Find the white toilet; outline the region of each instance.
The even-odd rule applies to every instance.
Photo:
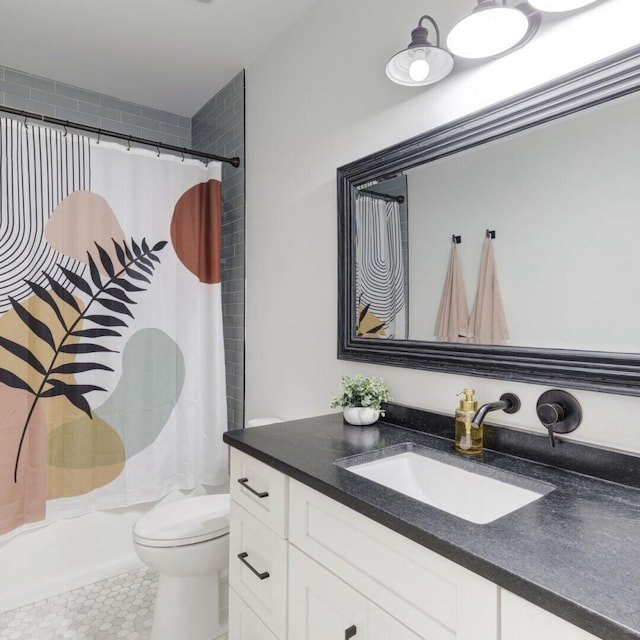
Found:
[[[133,528],[133,540],[136,553],[143,562],[160,575],[155,603],[151,640],[212,640],[227,632],[227,624],[221,615],[220,576],[228,569],[229,541],[229,494],[189,497],[156,507],[138,519]]]

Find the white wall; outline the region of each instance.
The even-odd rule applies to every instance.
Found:
[[[336,359],[337,278],[336,167],[531,87],[640,42],[638,0],[603,0],[587,10],[557,19],[547,19],[532,44],[508,56],[490,62],[473,63],[431,88],[414,89],[396,86],[386,79],[383,68],[391,55],[408,44],[410,31],[425,12],[435,16],[445,34],[455,20],[476,6],[473,0],[403,0],[402,4],[385,0],[320,0],[296,26],[247,71],[247,287],[246,416],[273,415],[293,419],[327,413],[342,373],[383,375],[398,402],[422,408],[453,412],[457,391],[466,386],[477,388],[479,400],[492,400],[508,389],[519,394],[524,408],[516,415],[496,414],[495,421],[543,433],[535,414],[535,400],[546,387],[494,380],[353,363]],[[627,417],[640,411],[640,399],[588,392],[575,391],[584,411],[583,425],[572,436],[578,440],[640,453],[640,429]]]

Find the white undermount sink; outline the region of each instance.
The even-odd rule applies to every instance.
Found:
[[[416,448],[406,445],[407,450],[398,452],[398,447],[389,447],[389,455],[373,460],[351,465],[346,458],[337,463],[352,472],[427,504],[474,523],[486,524],[510,513],[538,499],[555,488],[551,485],[506,471],[490,468],[481,474],[463,468],[464,460],[458,461],[451,455],[422,447]]]

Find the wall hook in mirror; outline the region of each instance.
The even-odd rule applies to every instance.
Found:
[[[461,235],[452,235],[452,243],[455,244],[460,244],[461,242]]]
[[[486,229],[486,238],[493,239],[495,239],[496,235],[496,234],[495,230],[492,230]]]

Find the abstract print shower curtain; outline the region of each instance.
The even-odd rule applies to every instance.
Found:
[[[357,335],[365,337],[390,338],[403,339],[407,337],[405,293],[406,289],[399,207],[397,202],[374,197],[364,194],[358,194],[356,198],[356,265]]]
[[[190,489],[199,484],[220,484],[226,480],[226,454],[220,437],[226,428],[226,410],[220,279],[220,167],[125,147],[0,118],[0,536],[61,517],[159,499],[173,488]]]

